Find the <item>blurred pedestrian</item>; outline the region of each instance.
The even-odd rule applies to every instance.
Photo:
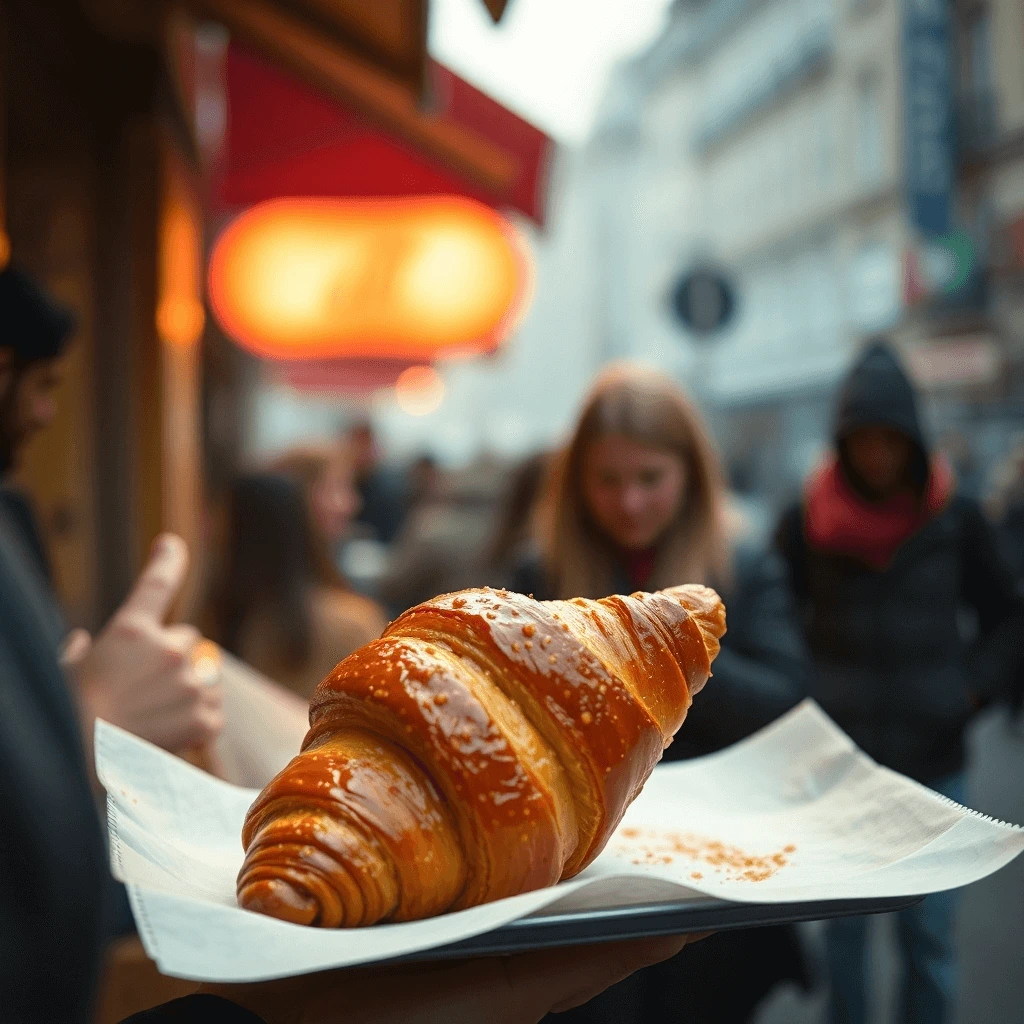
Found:
[[[991,516],[999,527],[1006,556],[1019,581],[1024,581],[1024,440],[1018,440],[1009,455],[997,469],[993,490],[988,505]]]
[[[482,556],[479,572],[482,583],[497,588],[507,587],[515,589],[516,575],[534,550],[536,507],[550,462],[550,455],[543,451],[523,460],[508,473],[505,489],[497,510],[497,524]]]
[[[355,482],[362,502],[356,520],[372,533],[371,538],[385,544],[392,544],[401,529],[407,514],[409,481],[400,470],[385,463],[381,456],[380,447],[371,422],[367,419],[360,419],[350,427],[345,442],[351,450],[354,462]]]
[[[0,848],[0,1001],[4,1020],[17,1024],[91,1024],[104,945],[103,892],[107,868],[103,837],[93,801],[75,707],[58,661],[61,633],[49,595],[14,525],[0,508],[0,705],[5,711],[0,717],[0,816],[5,828]],[[645,965],[680,951],[685,938],[663,939],[543,952],[501,959],[337,971],[261,984],[204,986],[197,994],[134,1016],[130,1024],[354,1024],[485,1020],[498,1024],[532,1024],[548,1010],[569,1007]],[[140,628],[147,617],[157,621],[176,595],[177,568],[187,553],[179,538],[165,537],[124,608],[124,617]]]
[[[1003,555],[1015,577],[1019,591],[1024,592],[1024,438],[1018,438],[1010,453],[996,471],[992,492],[987,503],[987,512],[996,525]],[[1024,706],[1024,664],[1020,664],[1010,687],[1010,708],[1013,716],[1018,716]]]
[[[500,479],[488,466],[479,466],[454,474],[446,474],[412,511],[390,549],[386,570],[379,581],[378,592],[392,616],[439,594],[480,584],[479,559],[492,531]]]
[[[289,475],[268,473],[241,475],[231,485],[225,501],[206,605],[200,620],[209,637],[272,679],[308,700],[319,683],[347,654],[380,635],[386,623],[382,612],[373,602],[348,590],[333,564],[300,483]]]
[[[351,534],[352,526],[361,506],[361,498],[356,487],[355,460],[351,448],[343,444],[311,444],[293,448],[273,460],[268,468],[271,472],[291,477],[301,485],[312,518],[310,523],[336,565],[340,549]]]
[[[414,459],[409,468],[409,475],[406,499],[406,515],[411,514],[416,507],[432,497],[440,484],[441,478],[441,472],[436,460],[431,454],[423,454]]]
[[[974,447],[969,437],[961,429],[951,428],[943,432],[935,446],[937,452],[941,452],[949,462],[957,481],[957,490],[962,495],[979,501],[984,491],[985,475],[976,455]]]
[[[801,502],[783,517],[777,539],[790,568],[813,661],[811,692],[830,716],[873,758],[960,803],[965,800],[964,731],[974,709],[1003,694],[1021,658],[1022,606],[1011,574],[999,555],[995,536],[976,502],[958,493],[949,464],[931,453],[920,424],[914,390],[895,354],[883,341],[875,341],[857,360],[840,393],[835,420],[834,451],[807,481]],[[903,974],[899,1021],[939,1023],[950,1019],[957,991],[953,937],[955,897],[945,892],[897,915]],[[867,926],[863,918],[831,922],[827,930],[832,1021],[855,1024],[866,1021]],[[976,624],[969,636],[965,630],[965,609],[973,611]]]
[[[722,469],[699,412],[671,380],[659,373],[626,364],[606,369],[589,396],[568,447],[558,459],[539,514],[539,554],[521,565],[516,588],[543,599],[606,596],[700,581],[718,588],[727,602],[729,625],[711,682],[691,708],[679,737],[665,753],[669,760],[710,753],[755,731],[795,705],[804,693],[806,662],[784,566],[776,554],[744,545],[731,524]],[[763,998],[781,981],[808,982],[796,929],[775,927],[712,936],[688,958],[663,964],[561,1020],[564,1024],[612,1020],[713,1022],[720,1024],[748,1021]]]
[[[66,667],[77,690],[80,725],[91,761],[93,723],[98,715],[154,743],[176,751],[213,739],[220,728],[220,688],[201,686],[196,680],[188,657],[200,638],[190,626],[164,626],[161,616],[138,616],[126,603],[94,642],[80,629],[68,636],[63,622]],[[8,474],[18,466],[28,440],[51,423],[58,412],[56,396],[63,374],[63,355],[75,328],[75,317],[20,270],[10,265],[0,272],[0,480],[0,507],[15,545],[19,546],[51,595],[49,606],[59,617],[45,545],[29,496],[8,486]],[[169,540],[172,549],[164,566],[177,592],[184,580],[188,559],[183,547]]]
[[[63,678],[73,689],[73,699],[67,703],[75,717],[85,758],[92,772],[94,726],[98,716],[166,749],[179,753],[211,746],[223,728],[223,694],[218,679],[205,684],[192,660],[201,638],[191,626],[165,624],[166,608],[124,603],[94,640],[82,629],[69,633],[53,590],[49,558],[30,497],[10,484],[10,473],[18,467],[29,439],[48,426],[58,414],[57,393],[63,374],[63,355],[75,329],[75,317],[20,270],[9,265],[0,274],[0,518],[8,536],[8,545],[35,576],[39,589],[46,595],[45,612],[51,630],[63,641]],[[174,597],[183,584],[189,562],[181,541],[167,539],[142,578],[150,581],[157,572]],[[107,872],[105,892],[106,936],[113,937],[130,933],[135,928],[125,892]],[[15,620],[18,609],[0,606],[0,618]],[[93,811],[103,814],[99,802]],[[98,796],[98,781],[91,779]]]
[[[29,552],[36,568],[49,583],[52,577],[49,558],[30,497],[16,487],[11,477],[28,440],[51,423],[57,415],[56,394],[63,375],[63,354],[75,329],[75,319],[70,311],[56,303],[29,277],[12,265],[0,271],[0,502]]]

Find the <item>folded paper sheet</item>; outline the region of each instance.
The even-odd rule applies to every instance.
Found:
[[[112,862],[115,874],[126,883],[144,945],[164,973],[209,982],[259,980],[393,958],[479,935],[550,906],[581,908],[648,899],[653,881],[664,898],[700,900],[709,896],[750,904],[906,896],[961,887],[997,871],[1024,849],[1024,830],[970,812],[871,761],[810,701],[769,727],[720,754],[657,769],[604,853],[580,877],[555,887],[424,921],[357,929],[326,930],[292,925],[237,908],[234,881],[243,857],[239,835],[246,810],[256,794],[220,781],[106,723],[98,723],[96,737],[98,773],[107,790]]]

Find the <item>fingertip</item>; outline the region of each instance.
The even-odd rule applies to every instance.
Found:
[[[156,536],[151,549],[151,557],[163,557],[187,555],[188,550],[186,542],[179,535],[166,531]]]

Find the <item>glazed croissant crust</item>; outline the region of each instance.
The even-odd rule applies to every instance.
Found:
[[[472,590],[440,597],[405,612],[376,640],[348,657],[320,684],[311,702],[310,727],[301,752],[266,788],[247,813],[242,836],[246,856],[237,881],[238,902],[245,908],[301,924],[338,927],[417,919],[544,887],[580,872],[602,849],[685,717],[692,696],[705,684],[725,628],[725,608],[714,590],[685,585],[654,594],[542,602],[504,591]]]

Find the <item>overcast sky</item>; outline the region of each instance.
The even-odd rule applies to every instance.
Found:
[[[512,0],[500,26],[495,27],[480,0],[432,0],[429,50],[435,58],[563,143],[576,144],[583,142],[591,128],[610,69],[618,60],[642,48],[654,38],[663,25],[669,0]]]

